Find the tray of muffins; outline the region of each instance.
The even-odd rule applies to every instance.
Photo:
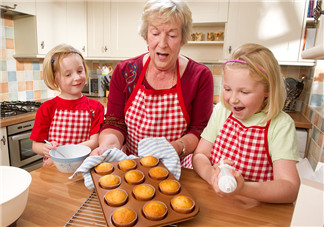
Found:
[[[131,226],[164,226],[188,220],[194,218],[199,212],[199,206],[190,194],[164,165],[163,163],[153,156],[146,156],[146,157],[134,159],[125,159],[120,161],[105,163],[101,163],[91,170],[91,176],[108,226],[126,227]]]

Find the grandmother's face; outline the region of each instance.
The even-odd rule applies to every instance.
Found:
[[[179,54],[180,50],[182,46],[182,25],[178,21],[172,20],[168,22],[164,22],[160,19],[155,17],[155,19],[150,20],[148,26],[148,33],[147,40],[151,61],[158,69],[163,70],[172,70],[172,67],[174,67]]]

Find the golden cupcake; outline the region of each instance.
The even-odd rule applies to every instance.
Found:
[[[150,201],[145,204],[143,208],[143,212],[145,217],[151,220],[158,221],[156,220],[161,220],[166,216],[167,212],[167,207],[163,202],[159,201]]]
[[[152,167],[156,166],[159,162],[159,161],[156,157],[152,156],[146,156],[142,158],[141,157],[140,164],[141,162],[142,166],[147,167]]]
[[[116,209],[112,215],[112,221],[116,226],[121,227],[129,227],[134,225],[137,219],[137,215],[136,212],[129,208],[123,207]]]
[[[167,172],[169,171],[162,167],[154,167],[149,170],[149,176],[154,179],[161,180],[167,178],[169,173]]]
[[[134,160],[130,159],[125,159],[121,161],[120,160],[119,165],[118,163],[120,169],[125,172],[129,170],[134,169],[136,168],[137,164]]]
[[[112,164],[110,163],[105,162],[101,163],[95,167],[95,172],[102,175],[110,174],[113,170],[114,168]]]
[[[142,172],[138,170],[131,170],[125,173],[125,179],[127,183],[132,184],[139,184],[143,182],[144,180],[144,176],[143,172]]]
[[[173,195],[178,193],[180,189],[180,183],[178,181],[174,180],[173,180],[168,179],[161,181],[159,185],[160,191],[165,194],[169,195]]]
[[[112,174],[108,174],[110,175],[105,175],[100,178],[99,181],[100,186],[105,189],[112,189],[118,187],[120,185],[121,181],[120,177]]]
[[[128,196],[126,191],[122,189],[113,189],[115,190],[108,191],[105,196],[104,198],[107,204],[111,206],[120,206],[126,203]]]
[[[141,200],[151,200],[155,194],[155,189],[152,185],[146,184],[142,184],[135,186],[133,189],[133,194],[136,199]]]
[[[195,205],[194,201],[188,197],[184,195],[177,195],[179,196],[175,196],[171,201],[171,207],[176,211],[180,213],[188,213],[192,212],[193,209]]]

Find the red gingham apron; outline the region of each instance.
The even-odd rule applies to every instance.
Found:
[[[268,121],[266,126],[262,127],[256,126],[246,127],[233,117],[232,112],[225,122],[216,139],[210,157],[212,165],[219,162],[222,159],[229,159],[235,162],[234,168],[240,171],[245,179],[258,182],[261,181],[268,181],[273,180],[273,170],[271,158],[269,154],[267,137],[270,121]]]
[[[138,143],[143,139],[149,137],[165,137],[170,142],[174,141],[180,138],[187,129],[189,122],[189,117],[186,111],[182,96],[180,80],[179,66],[177,61],[177,83],[175,88],[159,90],[154,90],[146,89],[144,85],[142,84],[145,77],[145,75],[150,58],[149,57],[145,64],[135,88],[125,106],[125,120],[127,127],[126,153],[137,155]]]
[[[89,139],[92,119],[90,112],[87,109],[83,110],[64,110],[56,109],[50,128],[49,133],[49,141],[56,141],[59,145],[72,144],[77,144],[85,141]]]

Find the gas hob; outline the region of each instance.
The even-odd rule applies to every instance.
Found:
[[[0,116],[1,118],[5,118],[14,116],[30,112],[35,112],[39,108],[42,103],[41,102],[27,101],[3,101],[5,102],[0,102]]]

